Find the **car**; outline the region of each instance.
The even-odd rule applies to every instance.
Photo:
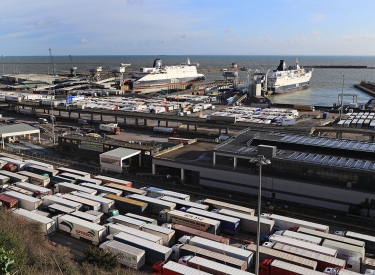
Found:
[[[102,137],[96,133],[89,133],[85,135],[88,137],[92,137],[97,138]]]
[[[83,134],[81,133],[73,133],[70,135],[75,136],[83,136]]]
[[[87,129],[86,132],[87,134],[92,133],[97,133],[95,129]]]

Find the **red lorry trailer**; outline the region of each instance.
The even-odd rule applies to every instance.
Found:
[[[183,265],[170,261],[166,262],[158,262],[154,264],[152,268],[153,268],[152,275],[187,275],[185,274],[194,275],[209,275],[212,273],[207,273],[200,270],[194,269],[194,268]]]
[[[285,262],[279,260],[267,259],[260,263],[259,264],[259,275],[322,275],[322,272],[317,271]]]
[[[184,236],[197,236],[214,241],[228,245],[230,240],[227,238],[217,235],[216,235],[186,226],[177,224],[174,224],[171,229],[175,230],[175,236],[176,240],[177,240]]]

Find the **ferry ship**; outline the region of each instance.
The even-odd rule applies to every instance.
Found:
[[[267,73],[267,86],[268,94],[275,94],[284,93],[301,90],[310,84],[310,80],[312,75],[313,69],[306,69],[299,66],[298,57],[296,60],[296,65],[287,67],[284,60],[280,60],[280,63],[277,69]]]
[[[187,58],[187,62],[176,66],[162,66],[162,62],[161,59],[155,59],[152,68],[142,68],[137,72],[132,75],[130,79],[127,80],[126,84],[128,84],[132,90],[139,89],[156,88],[166,86],[172,84],[183,84],[199,82],[205,80],[205,75],[197,73],[197,64],[190,64],[190,60]]]

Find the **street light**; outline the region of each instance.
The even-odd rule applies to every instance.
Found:
[[[259,275],[259,256],[260,236],[260,224],[261,204],[261,190],[262,178],[261,180],[262,174],[262,166],[265,165],[270,165],[271,163],[272,162],[263,155],[258,155],[258,158],[252,160],[252,162],[258,163],[259,167],[259,178],[258,207],[257,229],[257,233],[256,246],[257,246],[256,251],[256,256],[255,275]],[[260,150],[259,151],[260,147],[264,147],[261,145],[259,146],[258,147],[258,153]]]

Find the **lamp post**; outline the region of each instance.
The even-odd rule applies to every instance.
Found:
[[[258,155],[258,158],[254,160],[259,166],[259,181],[258,200],[258,210],[257,227],[256,252],[256,256],[255,275],[259,275],[259,256],[260,236],[260,224],[261,204],[261,198],[262,172],[262,166],[271,164],[271,161],[268,159],[263,155]]]
[[[341,105],[340,116],[340,120],[342,119],[343,109],[343,99],[344,93],[343,95],[344,87],[344,74],[343,77],[342,89],[341,98]]]

